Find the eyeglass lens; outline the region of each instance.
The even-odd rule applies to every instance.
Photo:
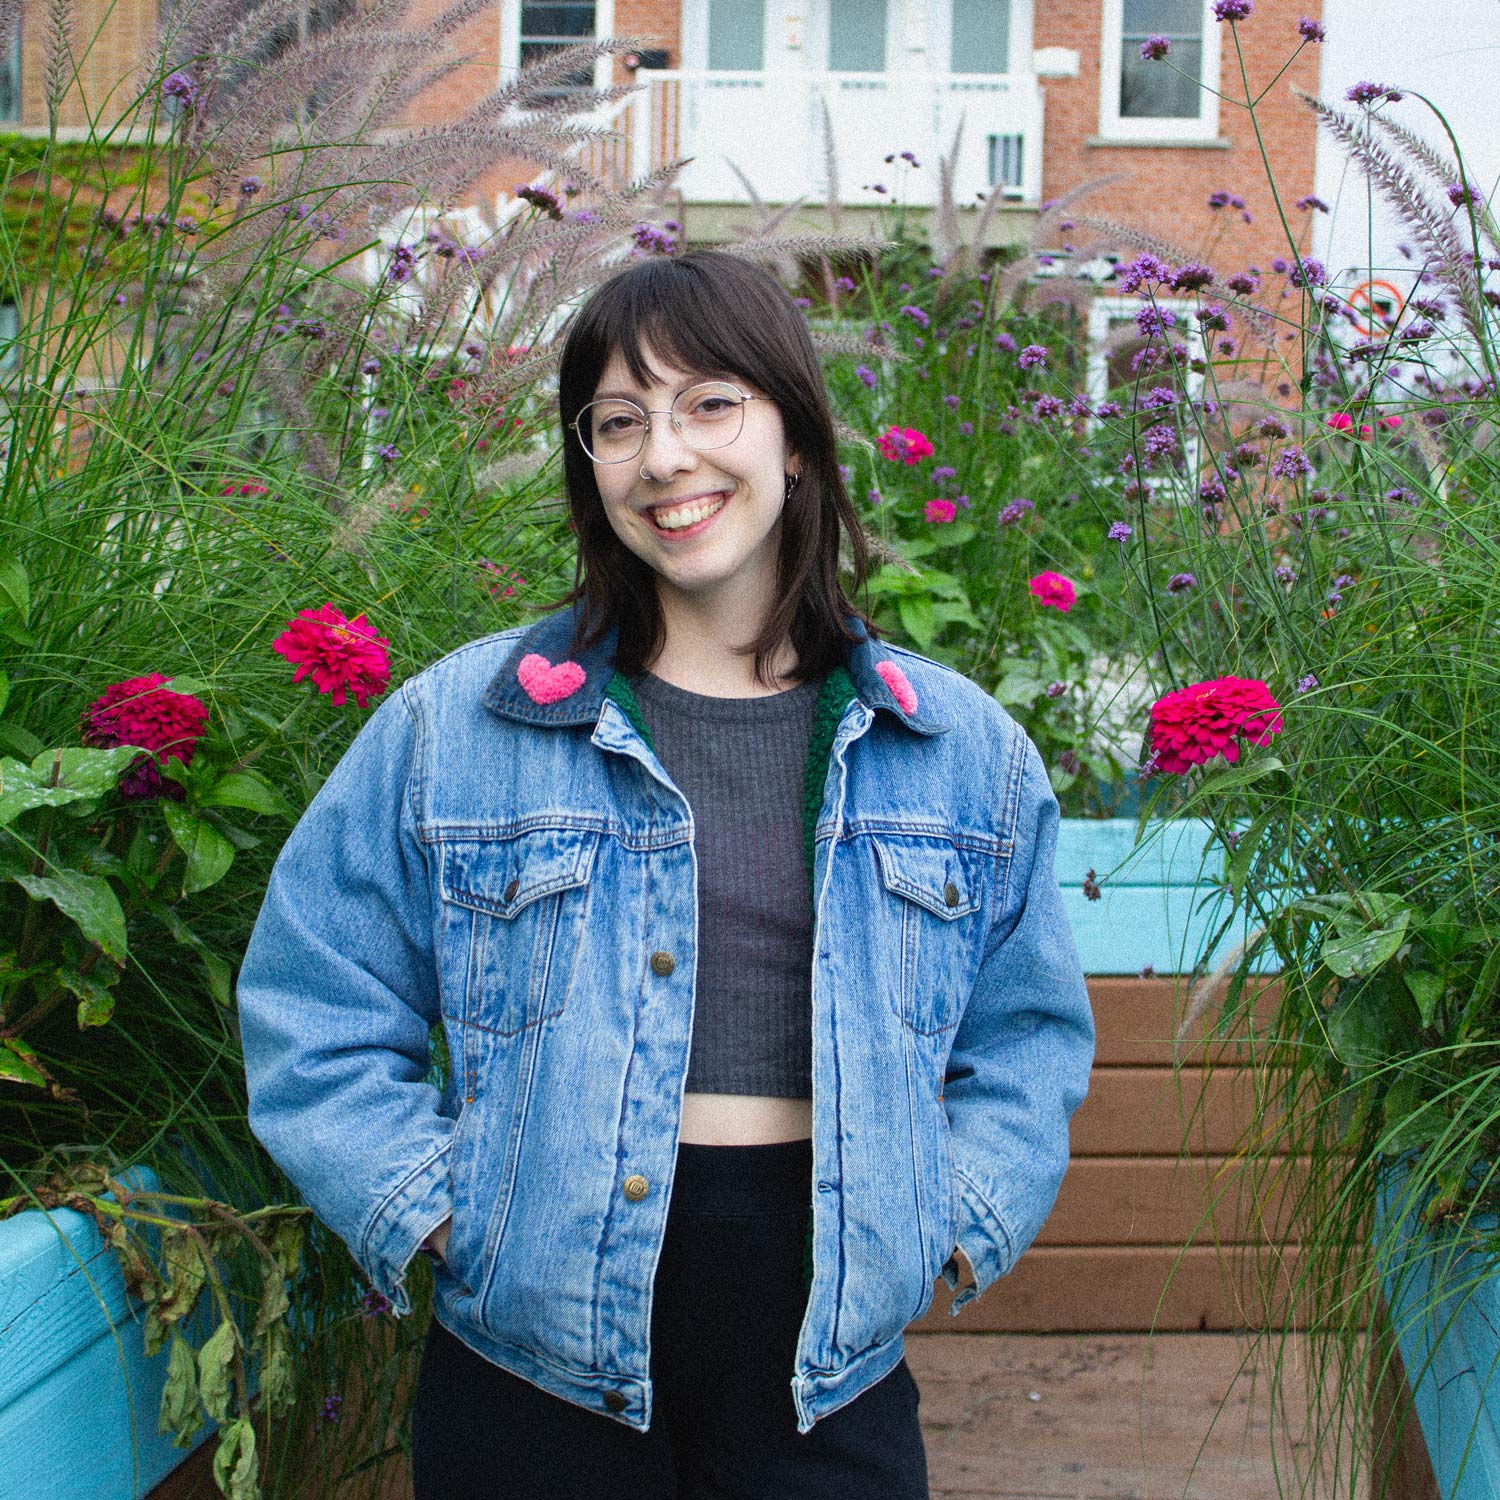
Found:
[[[672,403],[671,418],[684,443],[698,450],[707,450],[733,443],[742,428],[745,397],[732,385],[714,382],[697,385],[679,393]],[[577,430],[585,448],[596,461],[603,463],[622,462],[633,458],[643,449],[650,415],[633,402],[616,398],[589,403],[579,415]]]

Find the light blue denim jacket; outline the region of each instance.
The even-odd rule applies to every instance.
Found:
[[[399,1314],[409,1311],[404,1274],[425,1236],[453,1214],[445,1262],[435,1266],[435,1316],[482,1356],[551,1393],[644,1430],[650,1426],[649,1332],[653,1282],[669,1209],[692,1027],[697,945],[696,869],[690,808],[610,688],[614,637],[578,654],[584,684],[556,702],[537,704],[516,677],[523,656],[559,663],[570,645],[572,613],[563,611],[465,646],[404,683],[372,716],[294,830],[277,860],[237,990],[253,1131]],[[801,1433],[881,1379],[903,1356],[903,1329],[928,1308],[939,1273],[955,1289],[959,1245],[978,1281],[951,1300],[953,1313],[1011,1269],[1050,1211],[1068,1158],[1068,1120],[1084,1096],[1093,1053],[1093,1020],[1053,866],[1059,810],[1036,748],[997,703],[956,671],[863,636],[846,660],[855,691],[835,731],[814,835],[812,1282],[790,1378]],[[430,1027],[443,1026],[451,1062],[443,1088],[431,1084]],[[904,709],[876,664],[897,665],[916,699]]]

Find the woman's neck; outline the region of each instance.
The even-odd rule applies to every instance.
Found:
[[[756,637],[761,617],[750,611],[695,610],[683,600],[660,598],[664,629],[664,644],[655,658],[645,664],[647,671],[676,687],[713,696],[732,698],[759,697],[786,690],[796,685],[791,675],[798,664],[795,648],[787,641],[769,667],[770,685],[756,678],[754,654],[745,654],[742,648]]]

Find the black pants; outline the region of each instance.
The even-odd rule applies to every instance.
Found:
[[[760,1146],[681,1145],[665,1239],[654,1287],[651,1339],[652,1423],[647,1433],[552,1395],[491,1364],[433,1321],[424,1350],[415,1398],[412,1435],[415,1500],[928,1500],[926,1458],[917,1415],[919,1392],[904,1358],[881,1382],[799,1435],[790,1387],[797,1339],[806,1304],[802,1265],[811,1172],[810,1140]]]

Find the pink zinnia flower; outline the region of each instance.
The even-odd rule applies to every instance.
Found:
[[[1155,769],[1180,775],[1218,755],[1232,763],[1239,758],[1241,739],[1262,746],[1283,727],[1278,705],[1264,681],[1227,676],[1189,685],[1163,696],[1151,708],[1149,739]]]
[[[1399,415],[1390,414],[1379,418],[1379,425],[1390,430],[1394,430],[1402,427],[1402,419]]]
[[[184,787],[162,777],[158,768],[170,757],[188,765],[209,718],[206,706],[192,695],[171,691],[161,685],[172,680],[160,673],[114,683],[84,711],[81,723],[82,743],[101,749],[134,744],[156,755],[144,755],[127,769],[119,781],[119,791],[128,800],[143,800],[162,795],[182,800]]]
[[[878,439],[877,445],[882,455],[888,460],[904,462],[909,465],[915,465],[923,459],[931,456],[934,452],[933,446],[926,436],[916,429],[892,426]]]
[[[1076,598],[1076,587],[1067,577],[1052,571],[1043,571],[1029,580],[1029,588],[1043,605],[1054,607],[1065,614],[1070,610]]]
[[[1325,425],[1331,429],[1342,432],[1350,430],[1353,425],[1353,418],[1346,412],[1336,412],[1325,418]]]
[[[956,514],[956,506],[953,501],[942,498],[935,498],[927,502],[924,508],[925,519],[930,522],[939,523],[948,523],[954,521]]]
[[[342,705],[351,692],[360,708],[367,708],[369,696],[382,694],[387,688],[390,670],[387,654],[388,640],[376,634],[363,613],[349,621],[331,602],[318,608],[301,610],[272,644],[274,650],[298,666],[292,682],[297,683],[310,674],[318,691],[331,694],[333,705]]]

